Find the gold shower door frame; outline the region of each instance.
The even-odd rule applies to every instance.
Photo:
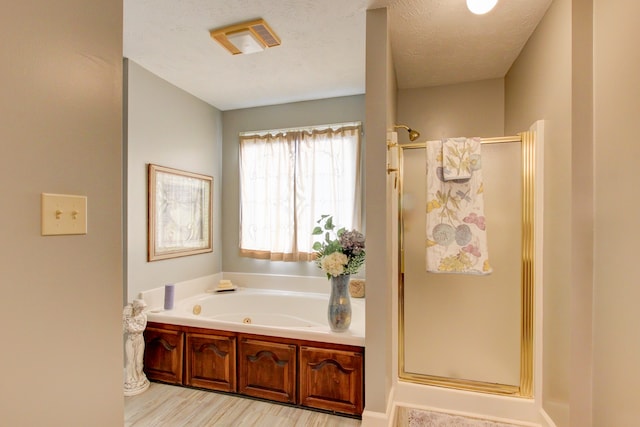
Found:
[[[399,251],[398,324],[398,347],[399,378],[404,381],[425,385],[444,387],[463,390],[527,398],[533,397],[533,333],[534,293],[534,232],[535,134],[532,130],[510,137],[482,138],[482,144],[510,143],[521,142],[522,188],[522,214],[521,309],[520,368],[520,381],[519,386],[414,373],[405,371],[404,302],[404,252],[403,193],[403,156],[400,151],[398,167],[399,185],[398,193]],[[400,150],[425,148],[425,143],[396,145]]]

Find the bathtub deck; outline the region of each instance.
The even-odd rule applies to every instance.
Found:
[[[364,347],[365,343],[365,301],[360,299],[352,299],[352,321],[348,331],[340,333],[331,332],[326,318],[328,295],[247,288],[240,288],[232,293],[199,293],[177,301],[172,310],[164,310],[160,307],[150,308],[147,314],[147,322],[152,322],[235,332],[319,342],[323,342]],[[296,319],[294,323],[288,324],[283,319],[283,314],[289,319]],[[302,321],[304,325],[299,325],[297,321]],[[283,313],[283,307],[288,308]],[[262,323],[255,319],[262,319]]]
[[[188,425],[193,427],[208,426],[231,426],[250,427],[254,426],[301,427],[313,426],[324,427],[356,427],[362,425],[359,420],[322,413],[223,394],[151,382],[150,388],[142,394],[125,398],[125,427],[148,427],[152,426],[179,427]]]

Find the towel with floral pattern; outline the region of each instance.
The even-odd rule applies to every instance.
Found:
[[[471,178],[473,171],[473,162],[470,155],[476,154],[477,147],[479,147],[481,142],[480,138],[462,138],[449,138],[443,140],[442,154],[443,158],[443,177],[445,181],[450,181],[456,179],[466,179]]]
[[[484,210],[481,151],[481,142],[479,138],[466,139],[469,150],[466,156],[471,177],[445,181],[443,158],[453,153],[443,152],[443,140],[428,141],[426,145],[426,178],[427,190],[426,223],[427,234],[426,239],[426,263],[428,272],[486,275],[493,272],[488,259],[487,237]]]

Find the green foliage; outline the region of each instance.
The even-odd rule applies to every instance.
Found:
[[[312,235],[325,235],[323,240],[314,242],[313,249],[316,253],[316,264],[327,273],[327,277],[346,274],[356,274],[365,261],[364,237],[361,233],[355,230],[348,231],[344,228],[340,228],[335,232],[336,225],[333,222],[333,217],[329,215],[322,215],[317,222],[319,225],[313,228]],[[336,253],[343,254],[339,256],[331,256]],[[343,261],[337,262],[338,259]]]

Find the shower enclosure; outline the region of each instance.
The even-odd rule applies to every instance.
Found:
[[[398,353],[398,374],[400,381],[472,391],[529,398],[533,397],[534,383],[534,284],[536,280],[536,200],[536,135],[533,130],[511,137],[483,138],[482,152],[485,210],[492,274],[484,276],[427,273],[425,267],[425,212],[426,206],[425,143],[416,142],[397,145],[397,167],[389,167],[389,173],[397,173],[399,222]]]

